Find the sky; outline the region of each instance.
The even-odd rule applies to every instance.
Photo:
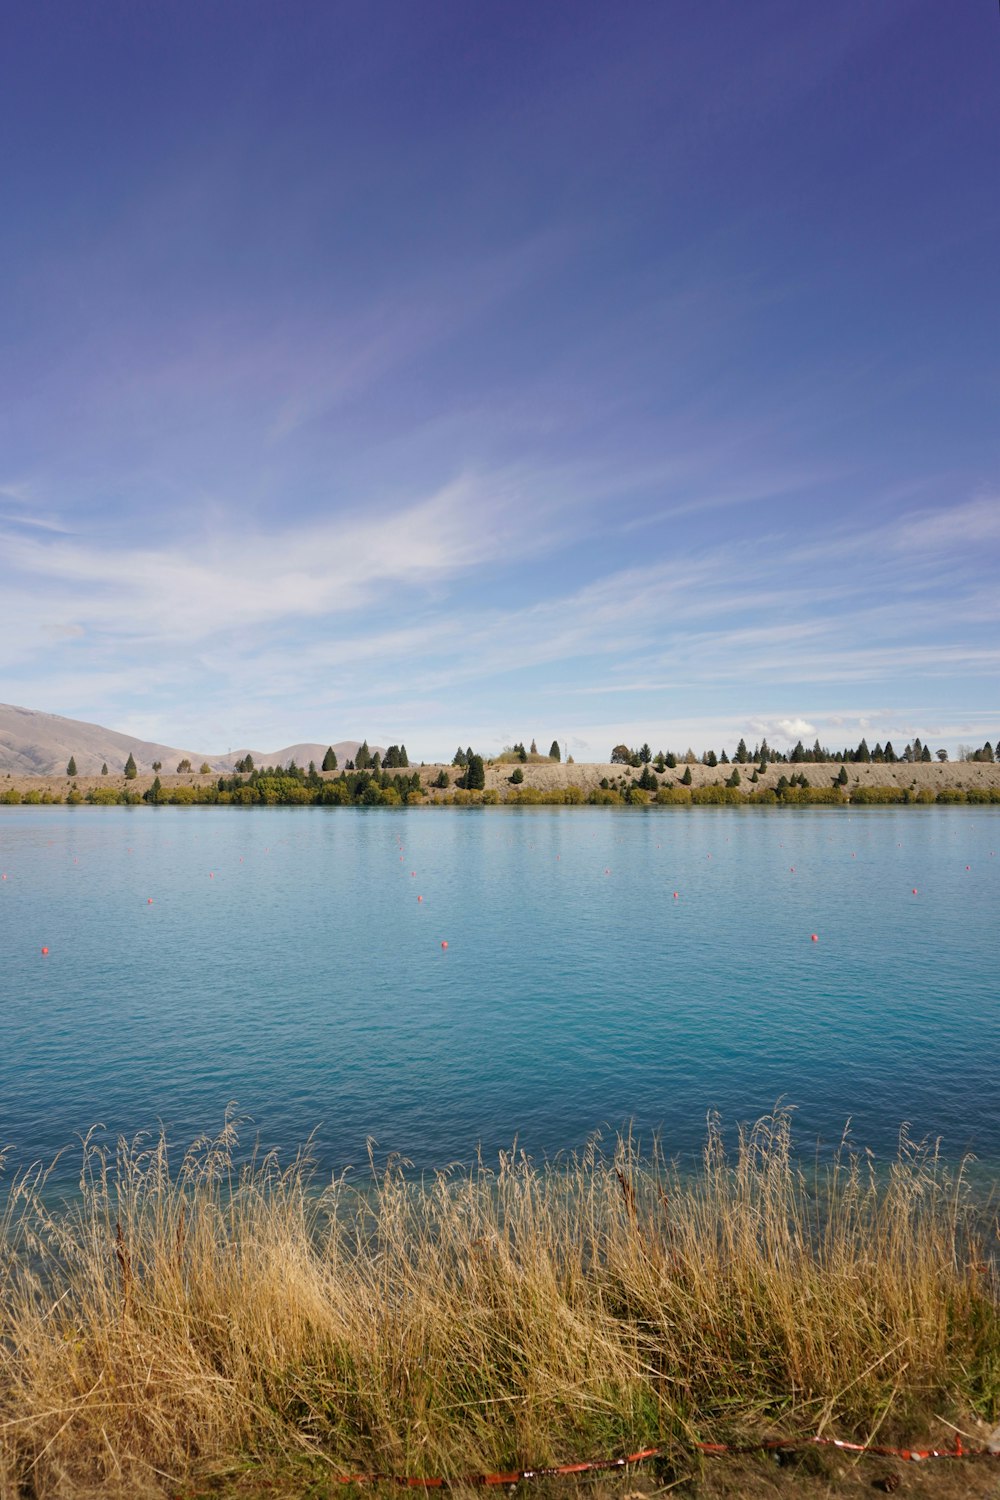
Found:
[[[532,739],[599,760],[619,741],[681,751],[751,742],[922,740],[951,749],[1000,739],[1000,22],[995,4],[930,0],[698,0],[475,0],[222,0],[152,4],[39,0],[0,16],[0,700],[207,752],[364,737],[428,760]]]

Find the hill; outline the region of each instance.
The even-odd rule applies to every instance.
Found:
[[[98,775],[106,762],[111,772],[122,772],[131,753],[140,772],[151,772],[155,760],[172,772],[182,760],[190,760],[195,769],[207,762],[213,771],[229,771],[249,753],[256,764],[286,764],[292,759],[302,766],[314,760],[320,765],[329,743],[303,743],[269,751],[242,749],[222,754],[192,750],[144,740],[90,723],[20,707],[0,704],[0,772],[20,776],[63,775],[71,755],[81,776]],[[355,755],[361,740],[342,740],[332,744],[341,764]],[[384,747],[372,745],[371,749],[384,753]]]

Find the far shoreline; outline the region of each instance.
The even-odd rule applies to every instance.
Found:
[[[106,775],[30,775],[0,771],[0,805],[336,805],[343,788],[342,805],[358,805],[370,786],[364,805],[401,806],[735,806],[858,807],[876,805],[1000,805],[1000,764],[986,762],[774,763],[762,770],[752,763],[715,765],[682,762],[663,771],[606,763],[565,763],[532,759],[522,764],[505,759],[485,762],[483,789],[469,791],[457,785],[463,767],[434,764],[382,770],[369,780],[366,773],[290,771],[276,766],[266,787],[261,786],[265,768],[246,774],[142,772],[129,779],[119,772]]]

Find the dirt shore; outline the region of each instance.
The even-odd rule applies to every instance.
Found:
[[[854,787],[893,786],[917,792],[1000,788],[1000,764],[977,762],[896,763],[846,764],[848,794]],[[509,762],[486,762],[486,790],[496,790],[502,798],[517,787],[549,792],[577,785],[586,796],[605,781],[622,789],[640,776],[640,770],[609,763],[562,764],[546,761],[528,762],[520,766],[524,782],[511,783],[517,765]],[[63,798],[74,785],[83,797],[91,790],[104,789],[127,790],[141,794],[151,786],[155,777],[151,771],[127,782],[121,774],[69,777],[0,773],[0,797],[11,788],[21,793],[37,792]],[[741,791],[747,792],[775,787],[782,776],[804,773],[812,787],[828,787],[839,777],[839,762],[770,765],[754,784],[750,779],[756,768],[751,762],[734,768],[739,770]],[[430,764],[408,769],[408,776],[415,768],[431,798],[453,791],[462,768]],[[735,766],[728,764],[710,767],[697,763],[690,766],[692,787],[726,783]],[[160,782],[167,793],[179,785],[210,785],[218,779],[218,772],[174,774],[160,773]],[[688,767],[680,763],[674,770],[668,769],[656,778],[660,786],[677,786]],[[432,785],[443,768],[450,779],[448,792],[436,791]],[[326,773],[323,779],[335,779],[339,773]]]

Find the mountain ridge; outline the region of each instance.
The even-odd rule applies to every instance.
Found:
[[[314,759],[319,765],[331,744],[341,765],[353,758],[362,741],[347,739],[322,743],[304,742],[268,752],[244,747],[224,754],[207,753],[142,739],[92,723],[9,704],[0,704],[0,772],[22,775],[57,775],[63,773],[72,756],[81,776],[98,774],[105,762],[112,773],[122,771],[130,753],[140,771],[151,771],[154,760],[162,762],[164,769],[172,772],[181,761],[189,759],[196,771],[205,762],[213,771],[227,772],[249,754],[256,765],[285,765],[291,759],[304,766]],[[372,744],[370,749],[384,755],[384,747]]]

